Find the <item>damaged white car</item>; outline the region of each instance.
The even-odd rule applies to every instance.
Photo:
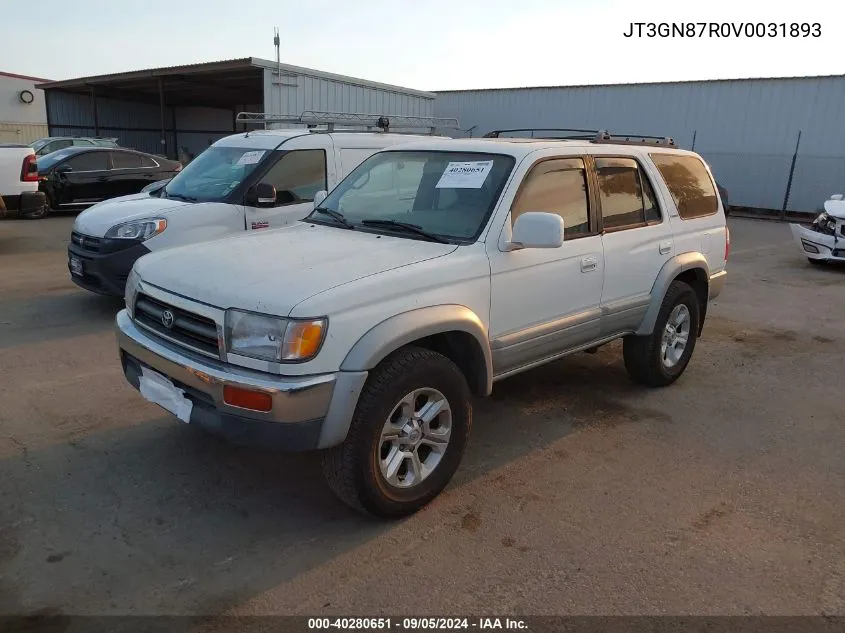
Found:
[[[790,224],[791,231],[799,246],[812,264],[821,264],[831,261],[845,262],[845,200],[843,194],[836,194],[824,203],[824,210],[810,225]]]

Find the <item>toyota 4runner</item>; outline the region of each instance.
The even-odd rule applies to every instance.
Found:
[[[120,355],[126,378],[142,395],[186,421],[240,443],[273,445],[292,450],[322,449],[325,475],[332,489],[351,506],[381,516],[399,516],[419,510],[447,485],[459,465],[471,431],[473,394],[488,396],[497,380],[622,337],[624,364],[633,379],[652,388],[671,384],[685,371],[702,330],[709,301],[725,286],[729,241],[724,212],[709,169],[697,154],[675,148],[670,139],[619,140],[603,132],[584,140],[580,130],[578,140],[497,138],[423,141],[388,148],[366,159],[328,194],[319,192],[314,210],[302,221],[281,229],[176,248],[145,256],[135,264],[126,286],[126,308],[116,316]]]

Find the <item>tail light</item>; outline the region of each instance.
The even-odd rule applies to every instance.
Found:
[[[182,164],[177,162],[174,167],[174,171],[176,172],[180,172],[181,171],[183,167]]]
[[[37,163],[36,162],[37,158],[33,153],[25,157],[22,164],[21,175],[20,179],[24,182],[36,182],[39,180],[38,175]]]
[[[726,225],[725,229],[726,233],[725,234],[725,247],[724,260],[727,261],[729,256],[730,250],[730,230]]]

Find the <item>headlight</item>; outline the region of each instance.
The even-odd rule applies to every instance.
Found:
[[[167,228],[167,221],[162,218],[149,218],[151,219],[136,220],[116,225],[110,228],[105,234],[105,238],[124,239],[139,240],[143,241],[161,233]]]
[[[133,266],[127,278],[125,287],[124,298],[127,311],[130,317],[134,317],[134,303],[138,288],[138,284],[140,280],[140,277]]]
[[[316,355],[324,339],[327,326],[326,319],[295,320],[232,309],[228,309],[225,316],[226,347],[229,352],[272,362],[294,362],[308,360]]]

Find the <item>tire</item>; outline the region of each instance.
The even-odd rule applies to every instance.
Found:
[[[52,202],[49,196],[46,196],[46,203],[36,211],[25,214],[21,214],[21,217],[24,219],[34,220],[41,219],[47,216],[49,212],[53,207]]]
[[[677,280],[672,282],[664,298],[652,333],[644,336],[626,336],[623,342],[623,353],[626,370],[635,381],[650,387],[661,387],[669,385],[679,378],[686,368],[694,350],[700,323],[700,309],[697,296],[694,291],[688,284]],[[671,315],[676,323],[685,314],[685,326],[678,334],[686,330],[686,342],[679,354],[677,346],[672,345],[666,360],[664,360],[663,340],[664,334],[671,337],[676,336],[667,331],[667,324]]]
[[[441,354],[422,348],[406,347],[387,357],[370,374],[359,398],[346,439],[343,443],[324,452],[322,461],[324,475],[331,489],[348,505],[358,510],[384,518],[397,518],[417,511],[437,496],[450,481],[462,458],[471,429],[472,417],[471,394],[465,377],[454,363]],[[430,419],[437,423],[429,429],[423,424],[418,426],[403,416],[413,407],[417,414],[425,413],[425,408],[440,401],[441,395],[449,410],[440,407],[440,413]],[[407,449],[412,441],[418,442],[410,454],[418,454],[420,481],[414,485],[414,460],[399,450],[399,445]],[[441,439],[447,428],[450,432],[444,449],[434,450],[428,442],[433,438]],[[384,439],[383,431],[398,432],[395,440]],[[431,432],[418,437],[414,433],[415,429]],[[398,413],[403,400],[407,400],[402,413]],[[409,424],[415,426],[408,435]],[[425,472],[426,464],[432,469]]]

